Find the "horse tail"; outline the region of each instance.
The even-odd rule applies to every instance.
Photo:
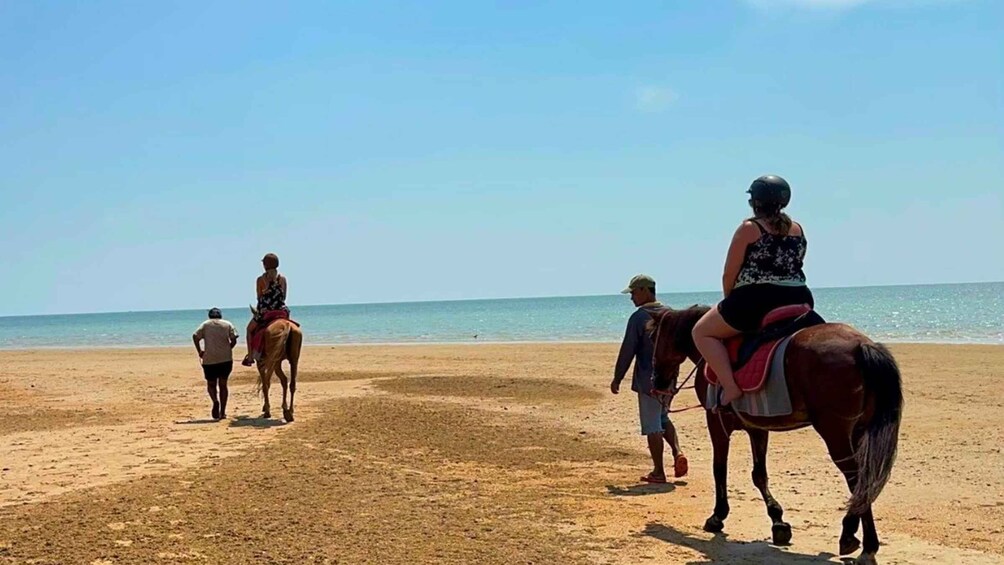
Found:
[[[303,338],[303,333],[298,327],[293,324],[289,324],[290,328],[288,338],[286,341],[286,357],[289,361],[291,365],[295,365],[298,361],[301,350]]]
[[[892,355],[884,345],[873,343],[862,343],[855,353],[855,360],[862,373],[866,395],[870,395],[874,401],[874,411],[855,453],[858,470],[857,481],[848,505],[848,511],[853,514],[863,514],[878,497],[889,478],[896,457],[903,402],[900,371]]]
[[[266,376],[271,379],[271,375],[275,372],[275,368],[280,364],[283,358],[282,354],[285,349],[290,333],[291,323],[284,323],[280,320],[261,330],[266,332],[264,337],[262,346],[263,352],[263,369],[258,371],[258,377],[256,387],[256,393],[260,395],[263,391],[263,383]],[[275,334],[271,334],[267,333],[273,329],[277,330]]]

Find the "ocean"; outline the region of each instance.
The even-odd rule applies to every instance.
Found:
[[[303,325],[306,344],[534,342],[618,342],[633,306],[625,295],[597,296],[309,306],[292,306],[293,317]],[[1004,282],[814,289],[816,308],[828,321],[848,322],[878,341],[899,342],[1004,344]],[[0,317],[0,349],[190,346],[192,332],[206,317],[205,309],[116,313]],[[717,292],[659,294],[660,301],[673,307],[713,303],[721,296]],[[224,308],[224,315],[242,331],[248,319],[247,307]]]

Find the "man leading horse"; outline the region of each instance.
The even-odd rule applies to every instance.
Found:
[[[749,191],[754,215],[737,229],[728,255],[723,282],[726,298],[715,307],[696,306],[680,311],[666,309],[652,313],[656,390],[669,390],[682,362],[689,360],[696,365],[695,390],[706,409],[706,422],[713,443],[716,502],[713,514],[705,521],[705,531],[720,532],[728,515],[727,466],[731,432],[742,429],[748,433],[753,451],[753,482],[761,493],[772,522],[773,542],[786,545],[791,537],[791,526],[783,520],[783,509],[769,491],[766,458],[769,431],[784,431],[812,426],[825,442],[832,460],[844,475],[851,492],[838,545],[841,556],[852,553],[862,546],[855,533],[863,526],[863,550],[856,563],[874,565],[879,544],[871,508],[889,478],[896,455],[903,404],[901,377],[896,362],[887,349],[846,324],[823,323],[802,328],[788,337],[778,363],[765,365],[783,368],[780,387],[790,405],[786,413],[757,416],[733,407],[744,393],[734,376],[730,351],[721,340],[754,334],[763,326],[795,328],[802,316],[789,323],[783,319],[795,304],[808,311],[813,304],[801,269],[806,247],[802,227],[780,212],[790,201],[791,189],[781,177],[769,176],[755,180]],[[709,393],[711,374],[715,374],[724,394]],[[706,360],[712,371],[702,370]]]

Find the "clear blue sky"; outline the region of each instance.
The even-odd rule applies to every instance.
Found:
[[[0,2],[0,236],[6,268],[0,280],[0,315],[202,307],[250,303],[262,253],[276,251],[290,280],[290,303],[299,304],[616,293],[639,270],[655,275],[663,292],[717,289],[730,235],[747,212],[745,189],[753,178],[768,171],[786,176],[793,186],[792,215],[803,222],[810,242],[806,271],[813,286],[1004,280],[1004,2],[993,0],[734,0],[603,2],[376,2]]]

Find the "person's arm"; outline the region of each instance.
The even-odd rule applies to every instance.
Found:
[[[614,376],[610,386],[612,393],[617,394],[621,383],[625,377],[637,352],[638,344],[638,333],[634,323],[635,319],[633,315],[628,323],[615,366]]]
[[[280,275],[280,279],[279,282],[284,296],[288,298],[288,293],[287,280],[285,276]]]
[[[204,357],[204,352],[201,346],[201,342],[203,335],[203,328],[201,325],[197,330],[192,336],[195,347],[197,352],[200,359]]]
[[[256,279],[256,298],[260,301],[266,289],[265,281],[263,276],[261,276]]]
[[[230,348],[232,349],[236,347],[238,340],[238,335],[234,326],[231,323],[229,330],[229,336]]]
[[[723,294],[727,297],[733,289],[742,266],[746,250],[749,244],[755,241],[759,236],[759,231],[749,220],[741,224],[734,234],[728,251],[724,268],[722,280]]]

